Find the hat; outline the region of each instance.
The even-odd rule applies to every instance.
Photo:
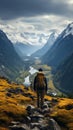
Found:
[[[39,71],[43,71],[42,68],[39,68]]]

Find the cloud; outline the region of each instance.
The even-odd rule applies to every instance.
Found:
[[[35,45],[40,44],[38,45],[42,44],[41,45],[46,43],[49,37],[49,36],[52,32],[56,32],[59,33],[65,29],[65,27],[66,27],[68,23],[72,22],[73,21],[69,21],[67,18],[63,18],[59,16],[49,15],[51,16],[46,15],[45,16],[41,16],[35,17],[35,20],[33,17],[23,18],[25,17],[16,19],[15,20],[5,21],[0,20],[0,29],[1,29],[6,33],[9,38],[13,43],[17,42],[30,43],[34,45],[35,43]]]
[[[68,17],[72,18],[73,14],[73,11],[72,0],[68,1],[70,0],[66,0],[64,3],[64,0],[0,0],[0,18],[3,19],[7,20],[16,18],[23,17],[39,16],[40,15],[59,15]]]

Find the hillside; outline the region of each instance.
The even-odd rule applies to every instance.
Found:
[[[24,63],[18,55],[15,50],[12,43],[11,42],[7,37],[5,33],[4,32],[0,30],[0,76],[3,76],[10,79],[10,80],[14,80],[17,76],[19,72],[23,67],[24,69]]]
[[[57,87],[63,91],[69,94],[73,95],[73,53],[69,58],[62,63],[57,69],[54,77],[54,82],[56,86]]]
[[[73,23],[72,23],[70,24],[69,24],[65,30],[61,33],[57,39],[54,44],[48,52],[41,58],[42,62],[43,63],[47,64],[56,68],[57,68],[60,63],[64,61],[63,60],[67,59],[73,52]]]
[[[23,85],[19,85],[14,83],[13,84],[9,83],[6,79],[0,78],[0,130],[10,130],[19,129],[19,123],[20,125],[20,129],[22,129],[24,130],[25,126],[24,124],[27,123],[29,126],[30,122],[30,115],[27,113],[30,112],[26,109],[28,105],[33,105],[33,107],[36,107],[36,94],[32,91],[30,89],[26,89]],[[73,99],[63,98],[57,98],[51,97],[46,95],[45,98],[45,102],[46,100],[49,104],[49,109],[47,109],[48,115],[47,112],[44,116],[44,118],[48,120],[49,118],[49,121],[53,118],[57,121],[60,126],[62,130],[72,130],[73,126],[73,110],[72,112],[73,106]],[[41,115],[40,113],[39,118],[43,119],[42,118]],[[50,130],[52,130],[53,126],[51,127],[50,125]],[[35,120],[35,116],[31,118],[33,119],[34,118]],[[37,116],[36,120],[38,118]],[[53,122],[49,122],[50,123],[52,123]],[[34,119],[34,121],[33,124],[35,121]],[[45,123],[44,121],[43,123]],[[58,128],[57,130],[59,130]],[[12,125],[13,124],[15,125]],[[43,124],[42,125],[43,127]],[[12,127],[9,127],[10,126]]]

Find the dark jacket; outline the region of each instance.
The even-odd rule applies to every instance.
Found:
[[[38,75],[41,76],[43,75],[44,77],[44,79],[43,79],[45,83],[44,91],[45,89],[46,93],[48,88],[47,87],[47,80],[43,73],[42,72],[38,72],[36,76],[35,75],[34,84],[34,91],[40,91],[41,87],[42,86],[38,87],[37,83],[38,85]]]

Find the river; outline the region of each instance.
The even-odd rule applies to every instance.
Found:
[[[26,77],[24,79],[24,83],[23,84],[27,87],[29,87],[31,83],[30,80],[30,76],[36,73],[37,72],[39,71],[31,66],[29,68],[29,72],[30,74]]]

